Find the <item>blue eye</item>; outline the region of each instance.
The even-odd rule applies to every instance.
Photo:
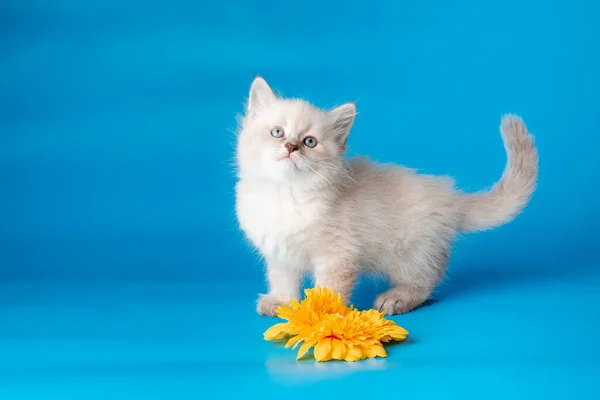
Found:
[[[317,141],[314,137],[310,136],[306,136],[308,137],[304,138],[303,142],[307,147],[312,148],[316,147],[317,145]]]
[[[275,138],[281,138],[284,136],[284,132],[282,128],[275,128],[271,130],[271,136]]]

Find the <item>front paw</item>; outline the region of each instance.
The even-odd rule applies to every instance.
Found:
[[[257,304],[257,311],[259,315],[273,317],[277,316],[275,311],[278,306],[284,303],[272,295],[266,294],[268,295],[260,295]]]

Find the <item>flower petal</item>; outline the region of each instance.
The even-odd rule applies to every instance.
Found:
[[[298,344],[298,343],[302,341],[304,339],[302,336],[298,335],[291,337],[287,342],[285,346],[285,348],[288,348],[294,345],[294,349]]]
[[[280,339],[284,338],[288,333],[289,324],[287,323],[279,323],[274,325],[265,331],[263,335],[265,340],[269,340]]]
[[[373,345],[375,346],[371,346],[371,348],[374,354],[379,357],[383,357],[383,358],[387,357],[387,353],[385,350],[382,345]]]
[[[366,358],[372,358],[376,357],[376,353],[372,346],[367,346],[363,349],[364,355],[365,353]]]
[[[347,352],[347,346],[341,340],[333,338],[331,341],[331,346],[332,348],[331,353],[331,357],[336,360],[344,360],[346,356]]]
[[[350,347],[345,358],[346,361],[357,361],[363,359],[364,357],[362,350],[357,346],[353,346],[355,347]]]
[[[404,336],[408,335],[409,332],[405,329],[395,324],[389,324],[387,327],[386,333],[392,337],[392,338]]]
[[[315,347],[314,352],[315,359],[318,361],[326,361],[331,358],[331,338],[325,338],[318,341]]]
[[[308,342],[304,342],[300,347],[298,351],[297,357],[296,359],[298,360],[302,358],[313,346],[313,343]]]

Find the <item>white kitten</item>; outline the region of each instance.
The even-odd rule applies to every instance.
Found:
[[[258,314],[273,316],[275,307],[299,296],[302,277],[306,272],[313,271],[316,284],[336,290],[348,301],[358,274],[362,272],[383,274],[389,278],[393,288],[377,297],[374,307],[390,315],[409,312],[426,300],[445,272],[453,239],[459,233],[489,229],[511,221],[525,206],[535,189],[538,167],[538,157],[533,139],[520,118],[508,115],[502,119],[501,130],[508,156],[508,162],[501,180],[488,192],[465,195],[454,189],[451,179],[417,174],[403,167],[377,164],[361,159],[343,160],[347,138],[357,111],[352,102],[329,111],[323,111],[301,100],[278,98],[263,78],[257,77],[251,87],[246,114],[241,122],[237,148],[238,178],[236,188],[238,220],[242,230],[266,260],[270,293],[258,297]]]

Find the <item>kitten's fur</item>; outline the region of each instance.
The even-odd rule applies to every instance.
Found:
[[[316,285],[329,287],[341,293],[345,301],[349,300],[357,275],[362,272],[383,274],[389,278],[393,288],[377,297],[374,307],[390,315],[409,312],[426,300],[445,272],[453,239],[458,233],[485,230],[510,222],[525,206],[535,189],[538,170],[538,157],[534,142],[521,119],[515,116],[503,117],[501,130],[508,156],[508,162],[501,179],[490,191],[474,194],[464,194],[454,189],[451,179],[418,174],[399,166],[376,164],[363,159],[343,160],[347,138],[357,111],[353,103],[348,103],[329,111],[323,111],[304,101],[277,97],[263,78],[257,76],[251,87],[246,113],[241,122],[237,148],[238,182],[236,186],[237,214],[241,228],[266,260],[269,294],[259,296],[257,310],[259,314],[273,316],[276,306],[299,296],[302,277],[306,272],[313,271]],[[308,134],[317,139],[318,145],[312,149],[302,143]],[[274,139],[270,130],[280,126],[286,135]],[[288,155],[285,143],[291,143],[299,149]]]

